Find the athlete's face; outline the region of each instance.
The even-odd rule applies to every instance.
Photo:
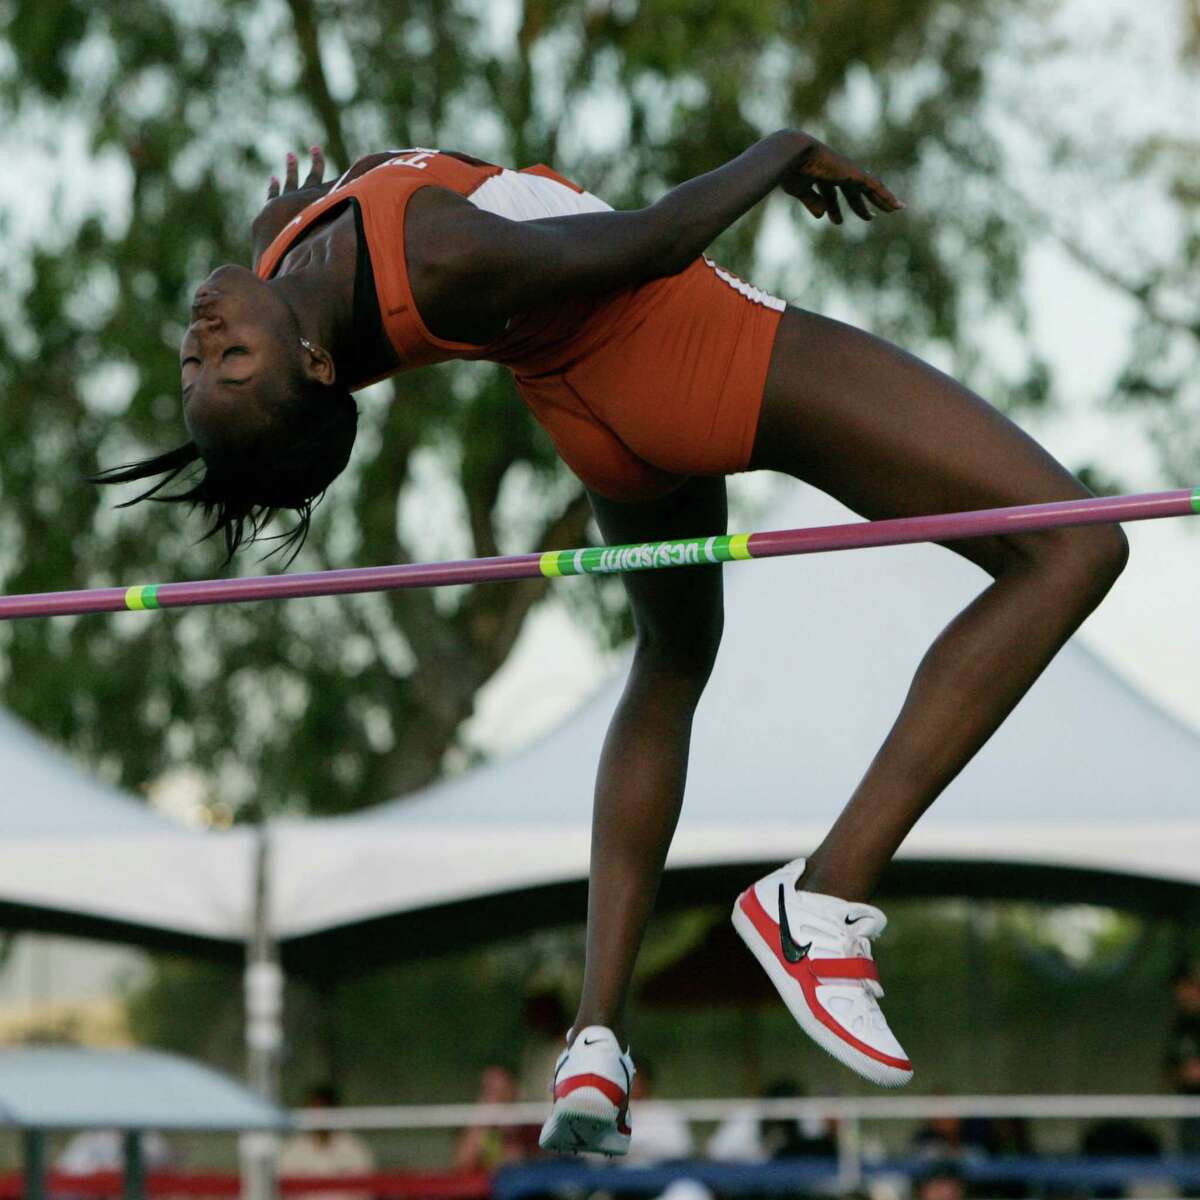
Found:
[[[272,290],[250,270],[235,265],[218,268],[197,288],[191,309],[191,321],[182,340],[180,355],[184,420],[197,444],[235,448],[248,445],[278,420],[303,356],[293,314]]]

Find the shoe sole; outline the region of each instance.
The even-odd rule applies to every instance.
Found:
[[[588,1088],[581,1088],[556,1102],[539,1135],[539,1145],[542,1149],[564,1153],[595,1152],[611,1156],[620,1156],[627,1153],[630,1140],[629,1134],[623,1134],[616,1128],[616,1113],[611,1101],[601,1093]]]
[[[731,920],[735,930],[762,967],[786,1006],[803,1031],[820,1047],[852,1071],[871,1082],[886,1088],[904,1087],[913,1078],[913,1072],[880,1063],[850,1046],[824,1025],[810,1010],[799,986],[783,968],[770,948],[764,941],[747,914],[741,909],[740,900],[734,904]]]

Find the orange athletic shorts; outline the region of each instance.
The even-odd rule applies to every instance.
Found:
[[[751,454],[771,353],[785,303],[741,280],[705,258],[699,258],[681,273],[602,298],[567,342],[556,345],[554,355],[511,365],[519,391],[537,421],[545,428],[564,461],[591,490],[616,501],[643,501],[667,494],[692,475],[726,475],[746,469]]]

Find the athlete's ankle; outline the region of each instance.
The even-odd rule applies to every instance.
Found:
[[[803,871],[797,879],[795,886],[796,890],[830,896],[850,902],[868,902],[872,889],[866,886],[864,881],[854,879],[844,873],[826,869],[822,863],[814,858],[808,860]]]
[[[567,1034],[567,1046],[571,1046],[579,1032],[586,1028],[597,1026],[609,1029],[614,1035],[620,1048],[625,1049],[628,1044],[626,1040],[623,1020],[610,1014],[591,1012],[585,1012],[581,1010]]]

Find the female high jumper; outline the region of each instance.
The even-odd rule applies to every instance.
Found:
[[[759,468],[784,472],[823,490],[870,520],[1082,498],[1088,490],[1033,440],[966,387],[879,338],[779,300],[724,270],[703,253],[719,234],[777,187],[838,226],[845,207],[864,222],[904,207],[878,179],[802,131],[783,130],[641,210],[618,211],[542,164],[514,172],[463,154],[420,148],[369,155],[328,185],[319,148],[302,187],[294,155],[254,225],[254,269],[223,265],[197,289],[181,351],[183,419],[192,440],[174,451],[97,476],[109,484],[162,476],[143,496],[200,504],[232,554],[282,508],[300,514],[290,541],[303,541],[314,504],[345,466],[356,435],[355,389],[402,370],[455,358],[501,362],[566,463],[584,483],[604,539],[616,544],[720,533],[726,527],[726,475]],[[948,546],[991,575],[991,582],[929,648],[891,731],[822,844],[748,887],[735,902],[732,921],[805,1033],[852,1070],[887,1088],[906,1084],[913,1067],[885,1021],[871,943],[885,928],[885,914],[868,902],[882,871],[920,815],[982,746],[1122,571],[1128,544],[1116,525],[977,538]],[[623,1153],[629,1143],[628,1094],[634,1067],[625,1043],[626,993],[682,803],[693,716],[723,633],[721,568],[624,575],[637,631],[632,668],[601,754],[595,793],[585,975],[577,1016],[552,1080],[553,1108],[541,1135],[545,1148]],[[204,473],[180,494],[157,493],[196,461]]]

